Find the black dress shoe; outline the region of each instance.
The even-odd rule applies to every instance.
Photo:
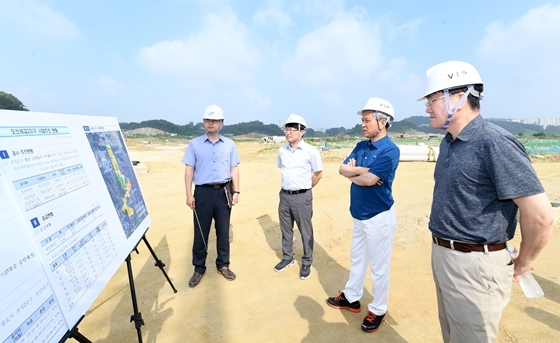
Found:
[[[230,281],[232,281],[236,279],[236,275],[230,270],[228,266],[224,266],[220,268],[216,271],[219,273],[225,278]]]
[[[189,287],[194,287],[199,284],[204,274],[203,272],[202,274],[195,271],[189,281]]]

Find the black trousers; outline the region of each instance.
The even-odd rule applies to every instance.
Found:
[[[202,273],[206,272],[206,261],[207,253],[205,243],[207,244],[210,230],[213,218],[215,224],[216,236],[216,245],[217,251],[216,266],[218,269],[224,266],[229,266],[230,262],[230,253],[229,232],[231,209],[227,204],[225,192],[223,187],[215,189],[210,187],[204,187],[196,186],[194,192],[196,216],[193,212],[194,225],[193,258],[192,262],[195,267],[195,272]],[[200,222],[200,228],[197,219],[197,215]]]

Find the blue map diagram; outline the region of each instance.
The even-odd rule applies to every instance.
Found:
[[[136,229],[148,215],[148,211],[143,198],[140,187],[120,131],[112,131],[108,132],[87,132],[86,135],[93,153],[95,157],[117,213],[126,237],[129,238]]]

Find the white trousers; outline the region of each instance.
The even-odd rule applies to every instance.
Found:
[[[367,220],[361,220],[353,219],[354,228],[353,228],[350,271],[348,281],[343,292],[348,301],[353,302],[361,299],[363,292],[366,271],[369,264],[371,271],[373,301],[368,306],[368,310],[378,315],[386,314],[389,294],[390,266],[393,247],[394,234],[396,227],[396,215],[394,206],[387,211],[381,213]]]

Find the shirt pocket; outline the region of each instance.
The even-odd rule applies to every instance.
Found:
[[[228,171],[231,165],[231,161],[230,154],[226,152],[220,152],[218,157],[219,159],[218,163],[222,166],[224,166],[228,168]]]
[[[357,166],[360,167],[365,167],[370,168],[373,164],[376,158],[375,157],[370,151],[359,151],[357,154],[357,160],[356,158]]]

